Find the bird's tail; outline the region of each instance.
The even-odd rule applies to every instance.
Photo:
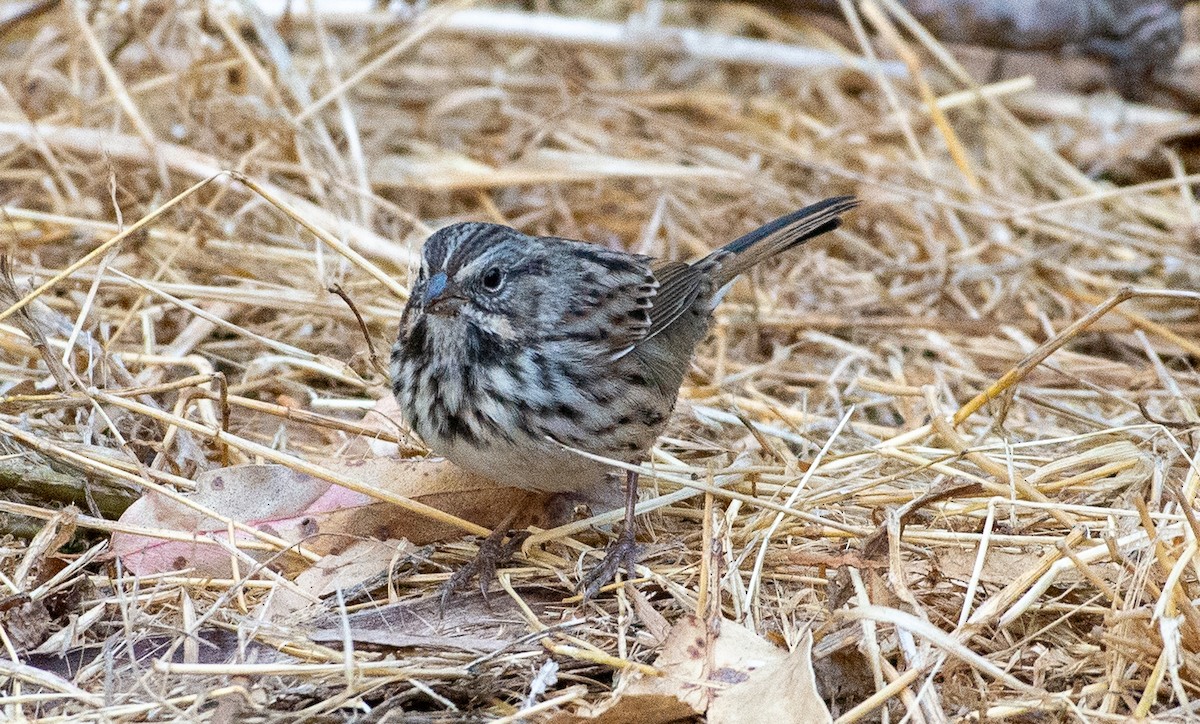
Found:
[[[859,201],[854,196],[840,196],[826,199],[793,212],[768,223],[742,236],[725,246],[716,253],[725,256],[718,268],[716,281],[718,288],[762,261],[805,242],[810,239],[838,228],[841,223],[840,215],[858,205]]]

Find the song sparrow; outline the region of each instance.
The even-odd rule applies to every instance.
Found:
[[[755,264],[838,227],[840,215],[858,204],[851,196],[827,199],[775,220],[692,263],[666,261],[559,238],[530,236],[503,225],[462,222],[437,231],[424,244],[420,271],[403,314],[391,361],[393,391],[408,423],[434,451],[463,468],[508,486],[541,491],[578,491],[604,483],[612,467],[566,449],[571,447],[620,461],[636,462],[643,458],[667,422],[695,348],[707,333],[712,311],[734,279]],[[591,595],[623,565],[631,575],[635,561],[633,504],[636,499],[636,475],[629,475],[626,493],[626,521],[622,536],[584,583]],[[495,559],[465,569],[450,582],[447,592],[478,571],[485,591]],[[498,554],[505,531],[500,528],[481,550],[481,559]]]

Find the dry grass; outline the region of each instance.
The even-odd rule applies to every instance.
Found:
[[[719,612],[789,645],[811,627],[835,717],[932,721],[1055,711],[1062,720],[1191,715],[1200,692],[1199,529],[1191,511],[1200,485],[1195,442],[1200,283],[1195,230],[1200,219],[1185,161],[1164,150],[1175,177],[1117,189],[1080,171],[1087,158],[1117,156],[1173,121],[1151,114],[1072,113],[1005,100],[1023,81],[979,88],[944,48],[922,39],[887,0],[854,18],[875,33],[868,50],[745,6],[580,4],[573,35],[552,43],[549,21],[526,20],[507,30],[484,8],[457,20],[440,4],[402,24],[387,15],[293,16],[268,24],[202,3],[60,6],[0,28],[0,192],[15,277],[37,293],[35,304],[0,304],[0,460],[6,488],[0,506],[10,537],[0,549],[4,717],[102,719],[346,717],[405,710],[429,717],[514,715],[547,656],[561,665],[552,711],[603,699],[616,676],[654,660],[653,616]],[[388,392],[350,307],[328,288],[341,286],[380,351],[394,334],[414,252],[432,227],[477,218],[659,255],[691,258],[769,218],[819,198],[850,192],[864,199],[842,230],[736,288],[697,360],[643,498],[652,551],[638,593],[621,589],[589,605],[561,601],[602,536],[565,527],[540,534],[500,580],[509,597],[527,602],[512,624],[541,638],[489,658],[440,648],[349,647],[312,640],[312,619],[271,619],[264,604],[287,589],[287,576],[250,568],[237,580],[130,576],[102,553],[117,512],[146,485],[185,492],[198,471],[278,454],[283,462],[334,458],[357,437],[352,423]],[[427,595],[472,549],[451,542],[416,555],[391,584],[397,601]],[[609,32],[624,22],[653,36],[658,22],[700,30],[709,44],[689,53]],[[56,515],[46,489],[64,475],[62,502],[82,472],[94,487],[80,514]],[[211,660],[190,633],[224,631],[237,661]]]

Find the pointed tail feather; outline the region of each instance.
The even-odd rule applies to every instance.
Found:
[[[717,286],[721,286],[760,262],[815,237],[838,228],[841,222],[840,215],[858,205],[859,201],[854,196],[841,196],[827,199],[803,208],[770,222],[728,244],[716,253],[733,255],[723,260],[717,272]]]

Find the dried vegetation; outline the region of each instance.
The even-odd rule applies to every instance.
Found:
[[[981,85],[887,0],[864,2],[852,25],[874,33],[832,37],[802,21],[735,4],[563,4],[569,28],[546,15],[440,3],[422,11],[257,18],[215,3],[22,3],[0,26],[0,220],[11,261],[0,307],[0,639],[4,718],[285,720],[553,716],[563,721],[670,667],[670,632],[743,625],[785,654],[812,632],[814,666],[830,711],[842,720],[943,721],[1030,715],[1097,721],[1135,715],[1187,718],[1200,694],[1196,412],[1200,319],[1196,205],[1186,150],[1162,144],[1188,117],[1067,95],[1019,96],[1023,81]],[[338,550],[297,548],[268,528],[225,544],[228,578],[183,571],[136,576],[107,547],[114,530],[188,541],[191,532],[114,522],[143,491],[189,493],[200,475],[260,461],[345,482],[330,466],[368,456],[366,438],[392,440],[411,458],[421,450],[400,431],[363,423],[363,413],[389,394],[363,331],[386,356],[417,248],[432,227],[474,218],[676,258],[691,258],[771,217],[822,197],[850,192],[864,200],[841,230],[736,287],[696,362],[644,490],[647,555],[642,578],[587,605],[566,597],[609,534],[592,519],[538,533],[501,577],[491,613],[469,594],[439,623],[428,596],[475,548],[468,538],[359,549],[363,584],[320,598],[296,582],[302,570],[344,570]],[[642,690],[641,716],[672,694]],[[1167,176],[1136,177],[1149,156]],[[1097,175],[1115,168],[1126,185],[1115,188]],[[374,530],[343,527],[345,538],[368,540]]]

